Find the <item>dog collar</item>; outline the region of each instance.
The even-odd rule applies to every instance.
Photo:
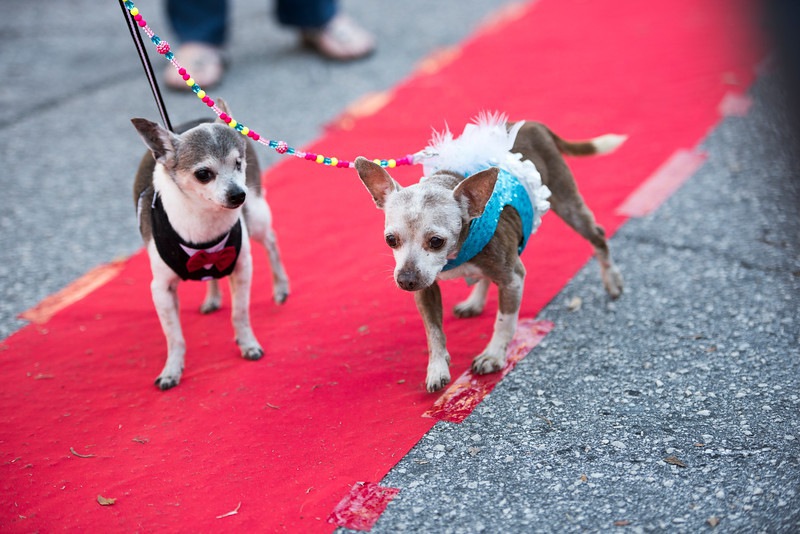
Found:
[[[169,267],[183,280],[196,280],[200,281],[227,276],[233,272],[240,251],[242,239],[241,220],[237,221],[230,231],[210,242],[197,244],[187,242],[180,237],[170,223],[159,197],[155,192],[152,205],[151,214],[153,238],[160,256]]]
[[[504,208],[509,206],[515,209],[522,220],[523,236],[517,252],[521,254],[524,249],[533,230],[534,210],[528,191],[518,178],[506,171],[501,169],[493,192],[481,216],[471,221],[468,234],[456,258],[449,260],[442,271],[447,271],[455,268],[473,259],[489,242],[496,232],[499,219]]]

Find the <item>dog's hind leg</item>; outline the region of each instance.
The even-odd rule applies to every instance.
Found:
[[[623,277],[611,257],[604,229],[596,223],[594,216],[576,191],[576,197],[570,198],[568,202],[564,202],[563,199],[551,197],[551,206],[554,212],[559,215],[562,219],[578,233],[592,244],[601,270],[601,277],[606,291],[612,299],[618,298],[623,293]]]
[[[603,228],[598,225],[593,214],[578,191],[573,174],[563,160],[557,160],[550,163],[546,170],[548,174],[546,184],[551,190],[550,204],[553,211],[580,235],[590,242],[595,250],[595,255],[600,265],[602,281],[607,292],[614,299],[620,296],[623,291],[623,281],[622,276],[612,259]]]
[[[475,285],[467,299],[455,305],[453,310],[455,315],[460,318],[465,318],[477,316],[483,311],[485,305],[490,283],[489,279],[480,279]]]
[[[623,291],[623,278],[612,260],[603,228],[597,224],[593,215],[580,194],[572,172],[560,153],[578,156],[609,153],[614,150],[625,140],[626,136],[608,134],[583,142],[568,142],[558,137],[542,124],[527,122],[521,129],[511,152],[519,152],[534,163],[541,174],[543,182],[551,191],[550,203],[552,210],[570,226],[593,245],[600,266],[603,283],[608,294],[613,298],[619,297]]]
[[[602,240],[602,245],[595,245],[595,255],[601,268],[601,277],[605,290],[612,299],[616,299],[623,293],[624,283],[622,275],[618,268],[612,259],[605,235],[605,230],[601,227],[595,224],[595,232]]]
[[[246,221],[250,235],[256,240],[263,244],[267,251],[271,268],[273,284],[273,301],[279,305],[285,302],[290,293],[289,280],[282,262],[276,236],[272,227],[272,218],[271,211],[265,199],[261,196],[253,195],[247,202],[245,214]]]
[[[222,301],[222,296],[219,287],[219,282],[215,279],[208,281],[206,294],[203,302],[200,308],[200,312],[204,314],[208,314],[220,309]]]

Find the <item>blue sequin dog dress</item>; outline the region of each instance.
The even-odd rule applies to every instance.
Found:
[[[496,231],[501,213],[506,206],[514,207],[522,220],[523,238],[518,250],[519,255],[523,251],[533,230],[534,210],[528,191],[517,178],[501,168],[493,192],[481,216],[471,221],[468,235],[456,258],[450,259],[441,271],[447,271],[471,260],[488,244]]]
[[[441,170],[447,170],[467,176],[493,166],[500,169],[494,190],[481,216],[471,221],[468,235],[456,257],[449,260],[443,271],[451,270],[471,260],[488,244],[495,232],[502,210],[508,206],[514,208],[522,219],[523,239],[519,247],[519,254],[523,251],[530,237],[540,224],[542,215],[549,209],[550,190],[542,184],[539,172],[530,160],[522,160],[522,155],[510,152],[523,122],[515,123],[511,129],[507,129],[505,115],[484,113],[465,127],[461,136],[454,138],[448,130],[435,136],[427,148],[419,153],[423,164],[425,176],[430,176]]]

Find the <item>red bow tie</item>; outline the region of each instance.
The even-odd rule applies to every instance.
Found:
[[[186,265],[189,272],[193,272],[204,268],[205,265],[213,264],[220,273],[230,266],[236,259],[236,248],[232,246],[228,246],[217,252],[209,252],[202,250],[197,252],[189,258]]]

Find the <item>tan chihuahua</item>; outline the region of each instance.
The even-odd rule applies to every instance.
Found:
[[[385,239],[395,258],[394,280],[401,289],[414,292],[416,303],[424,323],[430,353],[425,388],[433,393],[450,382],[449,357],[442,328],[443,310],[438,281],[461,277],[477,282],[468,298],[454,307],[457,317],[471,317],[483,312],[490,281],[498,286],[499,304],[492,337],[484,351],[474,358],[471,369],[479,375],[494,372],[504,368],[507,347],[515,332],[524,284],[525,269],[519,255],[549,207],[594,246],[606,292],[615,299],[624,291],[622,277],[612,260],[604,232],[583,200],[562,154],[577,156],[607,153],[617,148],[627,137],[609,134],[581,142],[568,142],[558,137],[545,126],[534,122],[508,123],[502,115],[482,115],[455,140],[449,131],[435,136],[431,144],[417,155],[424,163],[424,176],[419,183],[403,188],[378,164],[364,158],[356,158],[355,167],[378,207],[385,212]]]
[[[152,298],[166,339],[168,352],[165,366],[154,382],[162,391],[178,385],[184,368],[185,344],[180,323],[177,293],[178,282],[186,279],[209,281],[208,290],[200,312],[209,313],[221,308],[221,298],[217,279],[229,275],[232,300],[232,319],[236,341],[245,359],[258,360],[265,354],[252,330],[249,317],[249,304],[252,273],[250,236],[262,243],[267,249],[273,277],[273,300],[280,305],[289,296],[289,284],[272,227],[272,216],[262,190],[258,162],[252,144],[239,133],[222,122],[197,121],[178,129],[180,133],[173,133],[148,120],[136,118],[132,122],[150,151],[142,158],[134,184],[134,201],[137,206],[140,232],[147,248],[153,277],[151,285]],[[218,106],[230,116],[229,111],[223,100],[217,99]]]

